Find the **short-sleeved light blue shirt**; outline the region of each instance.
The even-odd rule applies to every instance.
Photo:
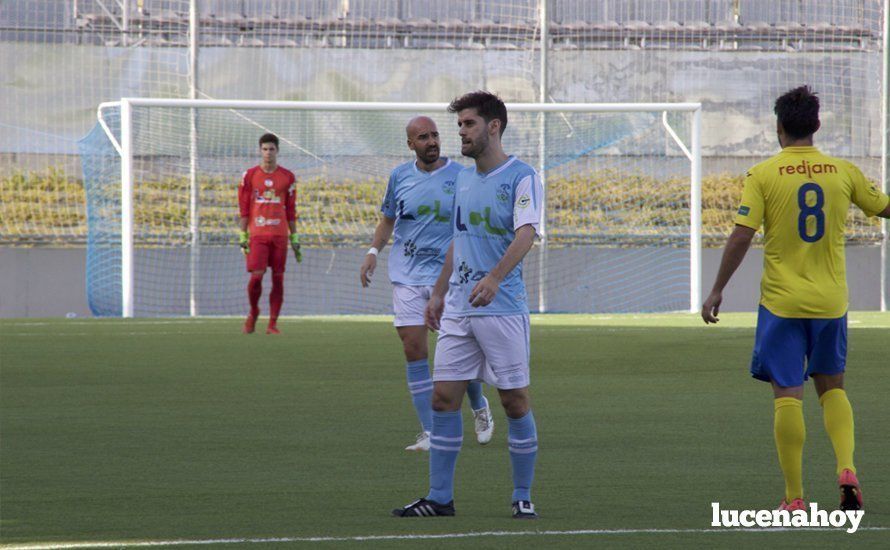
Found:
[[[499,291],[490,305],[474,308],[468,300],[475,285],[497,265],[514,239],[515,230],[525,225],[532,225],[540,233],[543,193],[541,179],[532,167],[512,156],[500,166],[485,174],[480,174],[475,167],[465,168],[458,174],[455,195],[453,232],[454,248],[453,265],[444,315],[450,317],[528,314],[527,295],[522,276],[522,263],[518,264],[501,282]]]
[[[433,285],[440,274],[452,236],[452,211],[456,177],[464,167],[446,158],[446,164],[432,172],[425,172],[417,168],[416,161],[407,162],[395,168],[391,173],[381,211],[384,216],[395,220],[393,235],[393,244],[389,254],[388,271],[392,283],[415,286]]]

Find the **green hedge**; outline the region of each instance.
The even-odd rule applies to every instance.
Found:
[[[631,234],[643,241],[675,238],[680,241],[688,231],[689,183],[687,178],[657,179],[649,176],[621,174],[612,169],[564,178],[550,178],[547,183],[548,227],[552,245],[586,242],[605,242]],[[0,178],[0,241],[7,243],[71,244],[84,242],[86,237],[86,205],[83,183],[52,169],[41,173],[13,173]],[[330,181],[319,178],[298,181],[299,230],[308,244],[366,244],[378,218],[379,205],[386,183],[384,179],[366,179]],[[156,243],[188,243],[189,211],[189,188],[186,178],[169,178],[155,181],[142,182],[137,186],[135,220],[137,233]],[[731,229],[743,182],[742,175],[714,174],[703,178],[702,201],[702,220],[706,246],[718,245]],[[238,216],[235,179],[207,178],[200,181],[202,202],[200,212],[204,238],[213,241],[233,240]],[[857,208],[850,211],[850,238],[872,242],[879,238],[879,221],[866,219]],[[107,186],[111,205],[116,203],[119,187]]]

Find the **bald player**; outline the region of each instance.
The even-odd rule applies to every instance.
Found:
[[[409,451],[429,451],[432,425],[432,400],[433,386],[428,359],[428,330],[425,325],[424,312],[433,287],[442,268],[452,236],[452,214],[456,176],[464,167],[440,155],[440,136],[435,122],[427,116],[415,116],[406,125],[407,145],[417,158],[398,166],[391,172],[381,210],[382,215],[376,228],[373,240],[360,269],[360,279],[363,287],[369,287],[377,262],[377,256],[393,235],[394,239],[388,261],[388,270],[393,289],[394,324],[402,342],[405,355],[407,384],[422,429],[413,444],[405,448]],[[478,443],[485,444],[491,440],[494,424],[488,402],[483,395],[480,381],[469,383],[467,391],[473,411]]]

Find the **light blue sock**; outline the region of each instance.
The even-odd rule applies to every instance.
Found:
[[[467,389],[467,395],[469,398],[472,410],[478,410],[483,408],[488,404],[483,394],[482,387],[482,383],[477,380],[469,383]]]
[[[526,415],[518,419],[508,418],[509,425],[508,434],[508,443],[512,466],[514,489],[512,498],[513,502],[521,500],[531,501],[530,492],[534,476],[534,469],[538,447],[535,421],[531,409]]]
[[[408,386],[417,415],[423,430],[428,432],[432,430],[432,404],[433,382],[430,376],[428,361],[427,358],[406,363],[406,373]]]
[[[443,504],[447,504],[453,500],[453,484],[456,461],[461,448],[463,425],[461,414],[459,410],[450,412],[433,411],[433,428],[431,433],[430,464],[430,490],[427,499]]]

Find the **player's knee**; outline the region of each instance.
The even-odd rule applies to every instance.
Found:
[[[407,339],[403,342],[403,347],[406,358],[409,361],[416,361],[422,359],[427,358],[428,354],[425,344],[425,342],[419,342],[415,340]]]
[[[830,375],[826,374],[817,374],[812,374],[812,376],[817,393],[819,396],[828,391],[834,389],[844,389],[844,373]]]
[[[797,399],[803,399],[804,387],[803,385],[786,387],[780,386],[774,381],[772,383],[774,395],[775,398],[780,398],[789,397]]]
[[[434,393],[432,403],[432,407],[434,411],[439,412],[449,412],[457,410],[457,406],[454,400],[450,400],[446,398],[437,397]]]
[[[417,330],[412,327],[404,327],[399,330],[399,334],[403,344],[403,348],[406,358],[409,362],[427,358],[428,356],[427,341],[427,333],[425,329],[421,330]]]
[[[511,418],[521,418],[528,412],[530,407],[528,394],[526,392],[504,391],[500,393],[501,402],[507,416]]]
[[[263,277],[263,272],[252,272],[248,282],[248,287],[254,287],[258,288],[262,285]]]
[[[521,418],[527,414],[529,410],[528,402],[513,402],[509,405],[505,405],[504,407],[506,415],[510,418],[516,419]]]
[[[460,405],[460,399],[443,392],[434,391],[432,399],[432,407],[435,412],[451,412],[459,409]]]

